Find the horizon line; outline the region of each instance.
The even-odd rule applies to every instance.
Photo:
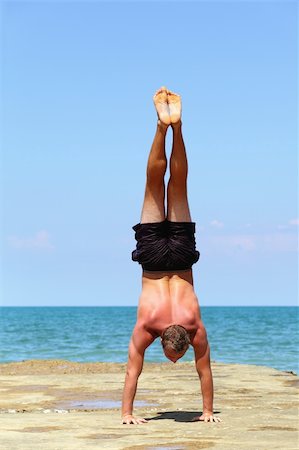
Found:
[[[0,305],[0,308],[57,308],[99,308],[103,307],[107,308],[120,307],[138,307],[138,305]],[[274,305],[263,304],[259,305],[234,305],[227,304],[225,305],[200,305],[200,307],[212,307],[210,308],[217,307],[299,307],[299,304],[294,305],[290,304],[290,305],[281,304],[281,305],[272,304]]]

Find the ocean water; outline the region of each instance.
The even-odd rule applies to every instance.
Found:
[[[136,319],[137,307],[21,307],[17,308],[0,307],[0,362],[20,361],[30,359],[63,359],[82,362],[126,362],[129,339]],[[252,364],[268,366],[282,370],[298,372],[298,351],[299,347],[298,330],[298,307],[201,307],[202,318],[208,333],[212,360],[220,362]],[[163,354],[158,338],[146,352],[145,361],[153,362],[168,361]],[[192,347],[180,361],[192,361],[194,357]]]

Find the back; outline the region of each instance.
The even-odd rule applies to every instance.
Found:
[[[143,272],[142,283],[142,292],[139,301],[137,323],[144,324],[148,332],[152,334],[154,338],[161,335],[164,329],[173,324],[178,324],[183,326],[189,332],[191,339],[201,325],[200,311],[197,298],[194,291],[193,284],[192,270],[178,272]]]

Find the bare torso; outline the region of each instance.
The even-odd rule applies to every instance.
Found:
[[[139,304],[137,322],[137,328],[142,328],[150,334],[153,339],[161,335],[164,329],[171,325],[176,324],[183,326],[188,331],[192,345],[196,335],[199,339],[201,334],[206,334],[201,320],[199,306],[197,297],[194,292],[193,283],[192,270],[173,273],[171,272],[143,272],[142,281],[142,292],[139,300]]]

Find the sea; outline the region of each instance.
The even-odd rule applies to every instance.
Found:
[[[12,362],[36,359],[61,359],[80,362],[126,362],[129,341],[136,319],[137,308],[132,306],[116,307],[0,307],[0,362]],[[211,349],[211,359],[218,362],[267,366],[283,371],[290,371],[298,373],[299,340],[298,331],[298,307],[201,307],[202,320],[206,328]],[[146,351],[145,362],[168,362],[162,351],[160,341],[158,338]],[[191,361],[195,358],[191,347],[180,361]]]

